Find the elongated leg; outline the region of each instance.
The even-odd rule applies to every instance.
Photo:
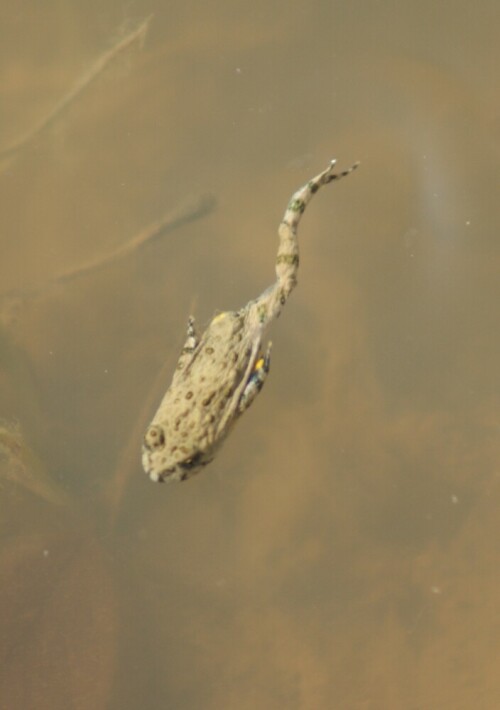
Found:
[[[297,282],[297,274],[299,262],[299,255],[297,235],[298,225],[307,205],[321,186],[347,176],[358,167],[359,163],[355,164],[350,168],[339,173],[333,172],[337,160],[332,160],[328,168],[314,178],[294,193],[288,205],[279,228],[279,244],[276,262],[276,272],[280,296],[281,306],[285,303]]]
[[[248,306],[249,318],[263,327],[279,314],[296,284],[299,261],[299,253],[297,235],[298,225],[307,205],[321,186],[347,176],[357,168],[358,162],[348,169],[338,173],[334,172],[336,161],[332,160],[328,168],[312,179],[292,195],[279,228],[279,243],[276,264],[277,281]]]

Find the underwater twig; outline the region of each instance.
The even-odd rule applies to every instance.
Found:
[[[6,148],[0,151],[0,160],[13,158],[32,142],[46,129],[55,122],[82,93],[103,71],[112,60],[136,41],[143,43],[152,16],[148,16],[137,28],[121,39],[112,47],[101,55],[94,63],[87,72],[80,77],[70,91],[65,94],[45,117],[22,137]]]
[[[22,435],[18,424],[0,421],[0,480],[5,479],[28,490],[33,494],[42,498],[48,502],[59,505],[69,505],[70,497],[49,476],[42,462],[34,452],[27,445]]]
[[[154,222],[148,226],[127,242],[108,254],[61,273],[49,282],[55,284],[65,283],[91,272],[95,272],[130,255],[134,252],[148,245],[160,237],[165,236],[185,224],[200,218],[212,211],[215,206],[215,198],[211,195],[207,194],[199,196]]]
[[[149,225],[128,241],[111,252],[64,271],[41,285],[24,289],[13,289],[0,295],[0,320],[10,322],[9,313],[14,312],[21,303],[40,296],[47,292],[50,288],[65,284],[78,278],[100,270],[125,258],[155,241],[188,223],[203,217],[213,211],[216,203],[215,198],[209,194],[198,196]]]

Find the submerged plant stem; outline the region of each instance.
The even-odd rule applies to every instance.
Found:
[[[26,443],[17,424],[0,421],[0,479],[5,479],[28,490],[33,494],[40,497],[46,501],[58,505],[69,505],[70,499],[66,492],[51,478],[42,462]]]
[[[52,279],[49,283],[54,285],[68,282],[91,272],[95,272],[111,264],[126,258],[134,252],[148,245],[159,238],[166,235],[188,223],[204,216],[213,210],[215,205],[215,198],[210,195],[201,195],[180,207],[170,212],[160,219],[150,224],[127,242],[108,254],[101,256],[63,272]]]
[[[211,194],[197,196],[176,209],[171,211],[158,220],[153,222],[125,243],[108,253],[61,272],[46,282],[37,286],[11,290],[0,295],[0,321],[7,323],[11,322],[10,312],[14,313],[23,302],[39,297],[47,293],[50,289],[67,283],[100,270],[125,258],[190,222],[201,218],[213,211],[216,203],[215,199]]]
[[[80,77],[72,88],[62,97],[45,117],[22,137],[6,148],[0,151],[0,160],[13,158],[31,143],[45,130],[56,121],[83,92],[104,70],[109,63],[136,41],[143,43],[152,15],[143,21],[137,28],[121,39],[112,47],[101,55],[94,63],[87,72]]]

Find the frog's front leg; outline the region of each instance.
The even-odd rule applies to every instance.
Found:
[[[264,356],[260,356],[257,360],[246,385],[241,395],[238,405],[238,410],[240,414],[246,411],[262,388],[270,368],[270,359],[272,346],[272,342],[269,342]]]
[[[174,379],[178,373],[180,373],[185,370],[186,365],[191,359],[194,351],[198,344],[199,340],[195,330],[194,321],[194,316],[189,316],[187,326],[187,336],[177,363]]]
[[[188,319],[187,328],[187,336],[182,352],[191,354],[197,346],[198,342],[198,338],[195,329],[194,324],[195,320],[193,316],[190,315]]]

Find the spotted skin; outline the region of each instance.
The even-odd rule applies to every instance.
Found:
[[[292,195],[278,231],[279,241],[276,263],[276,281],[257,298],[238,311],[220,313],[214,317],[201,337],[197,337],[193,317],[188,319],[187,336],[171,384],[145,434],[142,451],[142,464],[151,480],[174,482],[188,479],[212,461],[218,449],[239,417],[251,404],[261,390],[270,368],[271,342],[262,355],[262,341],[265,330],[280,313],[296,283],[299,260],[297,227],[308,203],[321,186],[349,175],[359,164],[339,173],[334,172],[335,160],[327,168]]]

